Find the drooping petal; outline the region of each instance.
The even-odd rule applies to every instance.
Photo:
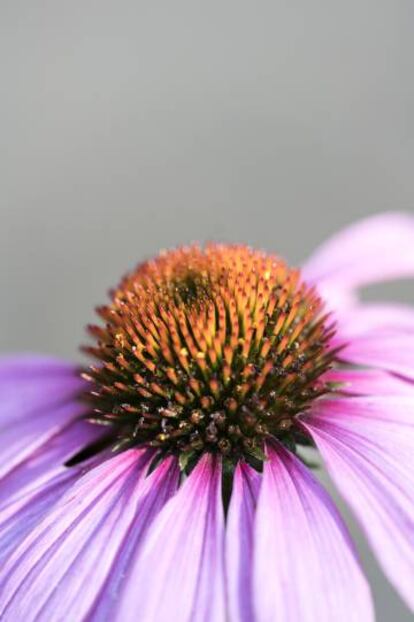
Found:
[[[372,606],[368,585],[359,566],[350,537],[344,524],[328,495],[301,462],[281,446],[268,447],[268,460],[265,465],[256,513],[254,552],[254,602],[256,613],[255,622],[270,622],[278,620],[289,622],[357,622],[373,620]]]
[[[178,471],[175,459],[166,460],[148,479],[144,480],[149,454],[144,451],[130,450],[94,468],[77,481],[43,520],[26,538],[4,565],[1,571],[0,579],[3,589],[0,598],[0,618],[5,621],[24,620],[28,622],[50,622],[85,619],[97,606],[101,592],[115,578],[111,576],[114,566],[122,566],[123,549],[128,546],[132,526],[139,521],[142,529],[148,526],[148,517],[152,518],[152,510],[145,505],[152,493],[150,506],[160,505],[171,495],[177,484]],[[144,517],[140,511],[146,506]]]
[[[91,442],[96,441],[102,433],[102,429],[84,421],[78,421],[70,425],[58,435],[0,481],[0,563],[22,540],[41,519],[57,502],[61,496],[81,474],[85,468],[84,464],[74,467],[66,467],[65,462]]]
[[[176,492],[179,481],[179,472],[175,459],[170,458],[164,460],[153,473],[142,482],[138,508],[135,518],[124,540],[122,548],[118,552],[106,582],[97,599],[95,605],[88,618],[88,622],[105,622],[109,619],[123,622],[123,618],[120,612],[123,600],[122,593],[135,560],[138,556],[148,531],[151,527],[152,522],[169,498]],[[140,603],[134,599],[130,604],[132,616],[136,619],[140,619]]]
[[[44,375],[57,374],[68,374],[72,375],[74,367],[73,363],[49,355],[26,353],[24,352],[11,355],[4,355],[0,356],[0,378],[14,377],[17,375],[21,377],[28,376],[31,378],[36,374],[40,377]]]
[[[102,427],[90,423],[84,420],[79,420],[70,424],[59,434],[54,437],[4,478],[0,481],[0,510],[19,502],[27,496],[40,489],[51,479],[69,469],[64,464],[83,449],[93,443],[97,442],[104,434]]]
[[[350,398],[321,402],[315,412],[303,417],[303,422],[315,441],[338,488],[353,510],[361,524],[386,574],[410,606],[414,609],[413,583],[414,579],[414,470],[413,466],[414,444],[414,400],[408,397],[382,396],[376,398],[370,397]]]
[[[73,366],[48,358],[50,357],[22,357],[2,358],[0,365],[0,444],[2,459],[0,463],[0,479],[16,467],[72,421],[80,417],[87,410],[77,399],[79,393],[85,385]]]
[[[326,241],[309,259],[303,269],[304,278],[313,283],[336,290],[348,291],[370,283],[414,275],[414,218],[408,215],[391,212],[368,218],[346,228]]]
[[[119,618],[123,622],[136,622],[136,611],[139,606],[139,619],[149,622],[224,622],[226,617],[225,606],[224,556],[224,523],[221,493],[221,465],[214,456],[206,454],[199,462],[178,492],[164,507],[151,527],[142,550],[128,576],[128,581],[122,596]]]
[[[253,531],[255,507],[258,495],[261,475],[246,464],[240,462],[235,470],[232,493],[227,519],[226,532],[226,572],[229,618],[233,622],[249,622],[253,621],[252,588]]]
[[[359,365],[364,365],[385,370],[405,377],[410,379],[414,379],[414,334],[391,333],[378,331],[364,336],[356,337],[348,342],[346,346],[340,351],[339,357],[346,362]]]
[[[352,395],[369,395],[373,396],[380,395],[400,395],[414,396],[414,384],[390,373],[377,369],[343,369],[339,368],[330,370],[324,375],[324,381],[341,385],[340,391]]]
[[[361,304],[352,308],[352,311],[340,314],[337,324],[337,334],[345,341],[350,339],[379,331],[383,333],[390,331],[391,333],[414,334],[414,308],[408,306],[393,304]]]
[[[45,356],[14,355],[16,356],[0,357],[0,431],[7,425],[15,424],[26,418],[31,418],[52,407],[61,405],[85,387],[86,383],[81,378],[76,367],[64,361]]]
[[[2,460],[0,462],[0,479],[28,458],[37,450],[72,421],[78,418],[85,413],[85,406],[75,401],[74,401],[44,412],[13,426],[9,426],[0,432]]]

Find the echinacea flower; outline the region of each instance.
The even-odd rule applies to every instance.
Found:
[[[289,268],[280,258],[240,246],[212,245],[176,249],[138,266],[113,290],[109,304],[97,310],[103,322],[88,329],[95,342],[86,349],[97,361],[87,370],[43,356],[4,357],[0,366],[1,493],[0,512],[0,617],[3,622],[63,621],[222,622],[369,622],[374,617],[369,588],[347,529],[333,502],[304,462],[303,447],[317,448],[343,498],[349,503],[388,578],[414,610],[414,310],[401,305],[360,303],[356,290],[371,282],[414,275],[414,219],[389,213],[354,225],[324,244],[300,271]]]

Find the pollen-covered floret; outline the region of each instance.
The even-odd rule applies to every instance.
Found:
[[[92,382],[90,396],[94,402],[97,422],[114,424],[121,442],[129,444],[149,444],[183,456],[196,457],[205,451],[219,452],[230,457],[261,456],[264,439],[270,435],[283,439],[291,430],[297,414],[307,409],[312,401],[326,392],[327,387],[321,378],[336,356],[329,344],[334,330],[323,314],[323,305],[315,292],[301,281],[299,271],[289,268],[279,257],[255,251],[247,247],[210,244],[206,247],[192,246],[163,253],[155,259],[142,264],[125,277],[117,289],[111,293],[111,303],[97,310],[106,326],[91,326],[88,331],[98,340],[96,345],[85,349],[100,361],[84,375]]]

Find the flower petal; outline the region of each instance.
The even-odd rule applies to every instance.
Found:
[[[0,369],[0,445],[2,456],[0,467],[0,479],[27,458],[58,432],[85,412],[86,406],[77,402],[77,396],[85,385],[76,372],[74,367],[47,357],[25,357],[1,358]]]
[[[368,218],[346,228],[326,241],[307,262],[303,269],[304,278],[313,283],[333,288],[335,290],[349,291],[369,283],[414,275],[414,218],[408,215],[391,212]]]
[[[85,468],[84,464],[69,468],[65,466],[65,462],[87,445],[97,440],[102,433],[102,429],[82,421],[78,421],[68,427],[27,460],[20,465],[0,481],[0,563],[14,549],[59,499],[62,494],[71,486]]]
[[[46,411],[33,419],[29,419],[8,428],[0,432],[2,459],[0,463],[0,479],[10,472],[30,456],[73,420],[79,418],[85,411],[85,405],[75,402],[70,402],[60,407],[55,407],[49,411]]]
[[[35,375],[41,376],[55,374],[61,375],[66,374],[73,375],[74,365],[69,362],[49,355],[25,353],[19,353],[12,355],[4,355],[0,356],[0,377],[4,378],[17,376],[22,377],[29,376],[30,379]]]
[[[3,589],[0,599],[0,618],[5,621],[24,620],[28,622],[79,620],[86,618],[98,604],[101,591],[106,589],[107,581],[113,588],[113,581],[122,579],[122,575],[115,570],[116,577],[111,577],[114,567],[118,569],[129,555],[128,545],[132,526],[139,522],[142,529],[148,527],[148,518],[154,514],[150,508],[158,505],[157,510],[173,491],[177,483],[178,469],[175,459],[166,460],[148,479],[143,480],[150,453],[143,451],[129,450],[93,469],[75,483],[46,517],[28,536],[4,565],[0,577]],[[150,505],[145,507],[151,495]],[[136,532],[133,537],[136,546]]]
[[[352,395],[369,395],[373,396],[384,395],[400,395],[414,396],[414,385],[410,382],[382,370],[374,369],[338,369],[329,370],[324,376],[324,381],[341,385],[340,391]]]
[[[253,621],[252,587],[253,528],[255,508],[259,491],[260,479],[259,473],[244,463],[240,462],[235,470],[233,486],[226,527],[226,568],[229,615],[229,619],[235,622],[249,622]]]
[[[410,379],[414,379],[414,334],[409,334],[382,332],[377,331],[364,336],[356,337],[353,339],[341,350],[339,355],[341,359],[349,363],[360,365],[364,365],[385,370],[405,377]]]
[[[101,427],[80,419],[70,424],[59,434],[54,437],[24,462],[17,467],[0,482],[0,493],[2,500],[0,507],[1,511],[12,504],[17,503],[27,495],[45,486],[48,481],[61,473],[70,470],[64,465],[80,451],[92,443],[96,442],[104,433]]]
[[[414,333],[414,309],[408,306],[393,304],[362,304],[352,308],[351,312],[346,312],[341,314],[337,326],[337,333],[342,339],[346,340],[358,336],[380,331],[384,333],[388,331],[395,333]]]
[[[373,614],[369,588],[357,561],[351,540],[344,524],[328,495],[301,462],[281,446],[268,447],[268,460],[264,465],[263,479],[256,512],[254,564],[254,589],[256,618],[257,622],[283,621],[320,622],[368,622],[373,619]]]
[[[151,475],[144,480],[141,486],[138,509],[132,524],[123,543],[122,550],[119,550],[104,587],[101,590],[94,607],[87,620],[91,622],[101,622],[109,619],[123,622],[123,618],[119,611],[123,601],[122,593],[127,584],[127,579],[136,560],[152,522],[167,501],[176,491],[179,481],[179,472],[176,460],[172,458],[166,458]],[[129,603],[135,620],[140,609],[140,604],[135,600]]]
[[[338,488],[357,516],[386,574],[414,610],[414,471],[413,466],[414,444],[414,400],[408,397],[382,396],[375,398],[351,398],[321,402],[316,412],[303,416],[303,423],[313,437]]]
[[[60,405],[71,398],[85,387],[86,383],[81,378],[76,367],[66,362],[48,357],[22,355],[22,356],[0,357],[0,430],[9,425],[13,425],[25,419],[37,416],[47,409]]]
[[[221,494],[221,465],[215,457],[205,454],[178,492],[166,505],[155,520],[149,531],[141,553],[128,576],[128,583],[123,594],[119,617],[122,622],[135,622],[138,608],[140,619],[146,622],[204,622],[208,620],[224,622],[226,617],[225,607],[224,556],[224,521]]]

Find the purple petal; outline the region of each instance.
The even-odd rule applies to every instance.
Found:
[[[411,216],[392,212],[368,218],[350,226],[326,241],[314,254],[305,265],[303,271],[304,278],[313,283],[336,290],[348,291],[369,283],[414,275],[414,220]]]
[[[382,370],[374,369],[333,369],[324,374],[324,381],[334,383],[339,383],[342,385],[340,391],[352,395],[369,395],[373,396],[380,395],[396,395],[400,396],[404,394],[408,396],[414,396],[414,385],[410,382],[404,380]]]
[[[24,353],[19,354],[0,356],[0,378],[12,377],[16,376],[33,378],[36,374],[39,378],[45,375],[49,376],[55,374],[61,375],[65,374],[73,375],[74,369],[74,365],[70,362],[47,355]]]
[[[154,505],[154,493],[160,498],[160,502],[171,494],[177,482],[178,471],[175,459],[166,460],[147,480],[143,480],[150,454],[131,449],[93,469],[74,484],[51,511],[14,552],[1,570],[0,579],[3,589],[0,599],[0,618],[5,621],[23,620],[33,622],[84,619],[99,603],[101,592],[111,585],[113,568],[120,565],[123,548],[127,546],[130,533],[135,521],[141,522],[141,527],[147,527],[148,516],[153,514],[147,509],[141,516],[141,505],[151,493]]]
[[[169,498],[176,492],[179,480],[179,473],[175,459],[170,458],[164,460],[152,474],[144,480],[141,486],[139,505],[135,518],[124,540],[122,547],[118,552],[105,585],[101,590],[94,607],[91,611],[88,618],[89,622],[105,622],[109,619],[122,621],[123,619],[119,614],[119,610],[122,604],[122,593],[135,560],[139,554],[142,545],[152,522]],[[139,607],[139,603],[135,608],[135,616]]]
[[[24,357],[1,358],[0,367],[0,445],[2,456],[0,467],[0,479],[27,458],[72,421],[80,417],[87,408],[76,400],[79,393],[85,385],[77,373],[74,367],[47,357]]]
[[[254,618],[252,600],[252,573],[254,513],[258,495],[261,476],[256,471],[244,463],[239,463],[235,471],[232,494],[229,509],[226,528],[226,568],[229,616],[231,620],[242,622],[251,622]]]
[[[13,426],[9,426],[0,432],[2,461],[0,463],[0,478],[2,478],[29,457],[43,445],[72,421],[78,418],[85,413],[85,406],[77,402],[69,402],[59,407],[54,406],[50,411],[46,411],[32,419],[28,419]]]
[[[163,508],[151,527],[141,553],[137,558],[130,573],[120,608],[119,619],[123,622],[136,622],[138,610],[140,619],[149,622],[205,622],[209,620],[224,622],[226,618],[225,606],[224,555],[224,523],[221,493],[221,464],[212,456],[207,454],[200,461],[178,492]]]
[[[60,405],[78,393],[86,386],[86,382],[81,378],[76,367],[67,363],[47,357],[30,357],[26,356],[18,357],[14,356],[0,358],[0,429],[8,425],[17,423],[24,419],[38,416],[46,409]]]
[[[66,461],[88,444],[98,439],[102,433],[101,429],[86,422],[79,421],[71,425],[3,479],[0,484],[0,562],[8,555],[10,550],[15,548],[31,530],[51,508],[79,476],[84,466],[73,467],[69,468],[64,465]]]
[[[346,528],[328,495],[301,462],[281,446],[268,447],[268,460],[264,465],[264,473],[256,512],[254,564],[254,586],[256,622],[268,622],[273,620],[311,622],[368,622],[373,619],[373,614],[369,588],[357,561],[353,546]]]
[[[371,334],[355,338],[350,341],[340,353],[340,358],[349,363],[368,366],[382,369],[405,377],[410,379],[414,379],[414,334],[405,334],[397,333],[393,334],[386,332],[376,332]]]
[[[351,311],[340,314],[339,322],[337,326],[338,333],[345,341],[358,336],[380,331],[384,333],[388,331],[395,333],[414,333],[414,309],[408,306],[393,304],[363,304],[353,307]]]
[[[414,471],[413,466],[414,444],[414,400],[405,396],[401,397],[382,396],[375,398],[349,398],[321,403],[316,411],[303,418],[303,422],[315,441],[338,488],[357,516],[386,574],[410,606],[414,609],[414,593],[412,588],[414,579]]]

